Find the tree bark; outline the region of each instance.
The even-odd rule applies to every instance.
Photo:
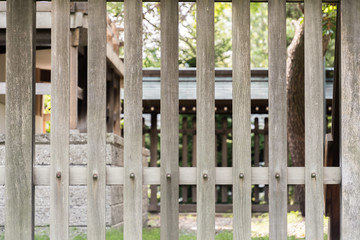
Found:
[[[287,87],[288,109],[288,146],[291,158],[292,166],[297,167],[303,167],[305,164],[305,139],[304,112],[305,108],[304,95],[305,95],[304,88],[304,26],[299,20],[295,22],[296,31],[294,37],[288,48],[287,71]],[[305,185],[295,185],[295,201],[300,204],[300,210],[305,217]],[[323,55],[325,55],[330,39],[330,35],[323,36]]]

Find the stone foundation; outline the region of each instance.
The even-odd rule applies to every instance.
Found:
[[[69,193],[69,224],[71,228],[75,228],[79,230],[86,228],[87,220],[87,186],[70,186]],[[123,223],[123,185],[116,186],[106,186],[106,223],[107,227],[120,227]],[[50,186],[35,186],[35,225],[39,227],[48,227],[50,223]],[[86,166],[87,162],[87,134],[70,134],[70,165],[75,166]],[[107,134],[106,143],[106,164],[109,166],[123,166],[123,139],[115,134]],[[35,166],[46,166],[50,165],[51,156],[50,134],[42,134],[35,137]],[[5,190],[4,186],[0,186],[0,229],[3,229],[5,221]],[[143,223],[146,224],[148,207],[147,186],[143,186]],[[0,165],[4,165],[5,161],[5,136],[0,134]],[[149,150],[143,149],[143,166],[147,166],[147,162],[149,155]]]

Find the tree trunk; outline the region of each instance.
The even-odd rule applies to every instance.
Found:
[[[303,167],[305,164],[305,141],[304,110],[305,106],[304,97],[305,92],[304,91],[304,25],[297,21],[295,23],[296,29],[294,37],[288,49],[287,70],[287,87],[288,109],[288,146],[293,167]],[[305,185],[295,185],[295,201],[300,204],[300,210],[305,217]],[[323,39],[323,56],[325,53],[331,36],[326,35]]]

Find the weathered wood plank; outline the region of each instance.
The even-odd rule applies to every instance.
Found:
[[[70,0],[59,0],[52,4],[52,32],[51,77],[52,84],[51,93],[52,108],[51,115],[51,148],[50,199],[50,235],[51,239],[68,239],[69,235],[69,156],[70,104]]]
[[[305,0],[305,91],[305,201],[306,223],[306,239],[323,239],[323,223],[324,205],[323,182],[323,170],[325,127],[324,122],[325,118],[324,113],[324,84],[322,46],[322,0]]]
[[[248,0],[233,1],[232,11],[233,21],[232,27],[233,29],[233,66],[238,66],[233,68],[233,133],[233,170],[232,175],[233,185],[233,208],[234,218],[233,223],[234,235],[234,239],[251,239],[251,180],[252,176],[251,167],[251,106],[250,86],[251,82],[250,76],[251,74],[250,67],[250,1]]]
[[[14,1],[7,1],[7,25],[6,40],[7,44],[6,49],[6,79],[7,83],[6,106],[6,114],[5,118],[6,124],[6,169],[5,202],[6,206],[5,211],[5,238],[11,240],[25,239],[33,240],[34,228],[34,199],[33,176],[34,144],[34,134],[35,128],[34,124],[35,80],[35,22],[36,15],[35,10],[36,6],[34,1],[12,0]]]
[[[161,3],[161,159],[164,159],[161,162],[161,210],[160,215],[161,219],[160,236],[161,239],[170,239],[177,240],[179,237],[179,218],[178,214],[179,210],[179,165],[178,161],[179,155],[179,93],[178,78],[179,74],[178,65],[178,6],[178,0],[162,0]]]
[[[305,91],[305,189],[306,239],[323,239],[323,225],[324,203],[323,170],[325,128],[324,121],[324,84],[322,46],[322,5],[321,0],[306,0],[305,3]]]
[[[105,200],[106,168],[105,164],[106,154],[106,25],[106,0],[89,0],[88,6],[89,8],[88,48],[88,101],[87,118],[88,140],[88,170],[87,174],[88,180],[87,198],[88,206],[88,217],[87,235],[88,239],[100,240],[105,238]]]
[[[268,6],[269,26],[269,176],[269,222],[270,220],[269,237],[272,240],[287,240],[287,235],[287,169],[287,113],[286,70],[287,51],[286,46],[286,0],[274,0],[269,2]]]
[[[157,121],[157,113],[152,113],[151,116],[150,140],[150,167],[157,167],[158,153],[158,142]],[[151,212],[153,209],[157,209],[158,202],[157,197],[157,193],[158,187],[155,185],[151,185],[153,186],[150,186],[151,193],[149,209]]]
[[[259,167],[260,157],[260,152],[259,133],[259,119],[257,118],[255,118],[254,125],[254,167]],[[255,185],[253,191],[254,193],[255,203],[258,203],[259,201],[259,186],[257,185]]]
[[[124,182],[124,239],[134,240],[138,240],[142,239],[142,0],[125,0],[124,5],[125,19],[125,55],[124,98],[124,111],[125,115],[124,132],[124,165],[125,169]]]
[[[193,133],[192,140],[192,166],[195,167],[197,166],[197,158],[196,160],[197,154],[197,149],[196,142],[197,144],[196,135],[196,117],[193,117],[192,120],[192,128],[195,133]],[[191,193],[192,201],[194,204],[197,200],[197,191],[196,186],[192,186]]]
[[[214,0],[198,0],[196,9],[197,31],[197,99],[196,103],[197,131],[197,230],[197,240],[215,240],[215,133],[215,110],[214,112],[215,102],[214,98],[215,92],[214,47]]]
[[[106,167],[107,174],[106,181],[107,185],[118,185],[124,184],[124,167]],[[70,185],[87,185],[87,171],[85,167],[75,166],[77,167],[70,167]],[[288,177],[288,185],[306,184],[304,176],[305,172],[305,167],[287,167]],[[143,185],[147,185],[151,184],[158,185],[160,184],[160,168],[156,167],[145,167],[143,170]],[[180,185],[196,185],[196,168],[190,167],[180,167],[179,170]],[[324,173],[323,179],[325,184],[332,184],[336,185],[340,184],[341,178],[341,171],[340,167],[324,167],[323,171]],[[268,167],[251,167],[251,184],[269,184],[268,175]],[[50,167],[34,167],[34,184],[36,185],[49,186],[50,182]],[[215,169],[216,181],[216,185],[229,185],[233,184],[232,174],[233,168],[227,168],[219,167]],[[5,168],[0,166],[0,185],[4,185],[5,181]]]
[[[360,83],[359,79],[360,71],[360,65],[359,61],[360,57],[360,2],[356,0],[343,0],[341,3],[341,124],[342,128],[341,133],[341,158],[342,175],[341,198],[341,239],[357,239],[360,234],[360,222],[357,220],[360,213],[359,201],[360,191],[358,184],[360,181],[360,173],[359,175],[360,165],[359,159],[360,153],[360,146],[359,142],[360,136],[360,130],[359,126],[360,118]]]

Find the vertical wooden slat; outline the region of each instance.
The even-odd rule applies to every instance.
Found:
[[[150,167],[157,167],[158,153],[158,142],[157,121],[157,114],[152,112],[151,116],[151,120],[150,139]],[[154,211],[158,211],[157,191],[158,187],[157,185],[151,185],[150,187],[151,193],[149,210]]]
[[[342,0],[341,3],[341,124],[342,128],[341,133],[341,161],[342,173],[341,206],[341,239],[358,239],[360,234],[360,226],[359,217],[360,211],[359,202],[360,190],[358,184],[360,181],[360,164],[359,160],[360,152],[360,143],[359,145],[360,133],[359,123],[360,121],[360,82],[359,78],[360,74],[360,17],[360,2],[357,0]]]
[[[106,168],[105,164],[106,154],[106,25],[106,0],[89,0],[88,6],[89,10],[88,45],[88,104],[87,115],[88,137],[88,187],[87,192],[88,212],[87,219],[88,217],[87,235],[88,239],[100,240],[105,238],[105,200],[106,178]]]
[[[221,157],[222,155],[221,164],[222,167],[227,167],[227,134],[227,117],[223,117],[222,120],[222,129],[224,132],[222,136],[221,137]],[[228,186],[221,186],[221,202],[223,203],[227,203],[227,194]]]
[[[196,117],[192,118],[192,127],[193,131],[192,142],[192,166],[195,167],[197,166],[197,158],[196,160],[197,154],[197,149],[196,142],[197,144],[196,135]],[[192,202],[195,203],[197,200],[197,190],[196,186],[192,186],[192,195],[191,193],[192,198]]]
[[[259,119],[257,118],[255,118],[254,127],[255,125],[254,132],[254,167],[259,167],[260,152],[259,135]],[[259,186],[257,185],[255,185],[253,190],[254,192],[255,203],[259,203]]]
[[[114,128],[114,133],[118,135],[119,136],[121,136],[120,123],[121,106],[120,89],[120,85],[121,77],[114,73],[113,76],[114,86],[115,84],[114,91],[114,113],[115,117]]]
[[[323,239],[323,217],[324,209],[323,180],[324,131],[325,127],[324,122],[324,84],[323,67],[322,44],[322,0],[305,0],[305,91],[305,201],[306,223],[306,239]]]
[[[106,98],[107,104],[106,102],[107,116],[107,132],[113,132],[114,128],[114,92],[115,94],[114,89],[115,85],[114,84],[114,68],[113,70],[112,68],[107,70],[107,74],[106,89],[107,89],[106,94]]]
[[[124,239],[129,240],[138,240],[142,239],[142,0],[125,0],[124,5],[125,19],[124,17],[125,27],[125,54],[124,103],[125,122],[124,125],[124,199]]]
[[[269,236],[271,240],[283,240],[287,239],[287,150],[287,113],[286,70],[287,51],[286,46],[286,0],[273,0],[268,2],[269,30],[269,198],[269,219],[270,223]]]
[[[182,167],[187,167],[188,165],[188,143],[187,124],[187,118],[185,115],[182,120],[182,128],[183,132],[182,137]],[[188,201],[188,197],[187,190],[188,190],[187,186],[182,186],[182,193],[183,203],[185,203]]]
[[[52,2],[52,26],[51,37],[52,41],[51,58],[51,80],[52,84],[51,89],[51,101],[52,105],[51,120],[51,165],[50,184],[51,188],[50,205],[50,235],[51,239],[68,239],[68,234],[69,216],[68,212],[69,206],[69,151],[70,111],[70,0],[60,0]]]
[[[6,59],[6,118],[6,148],[5,201],[6,206],[5,211],[5,238],[10,240],[27,239],[33,239],[34,215],[33,161],[34,157],[34,134],[35,128],[34,124],[35,72],[35,1],[12,0],[7,2]]]
[[[197,204],[197,240],[210,240],[215,239],[215,110],[214,112],[215,104],[214,96],[215,90],[214,52],[214,0],[198,0],[196,8],[197,32],[197,99],[196,103],[197,117]]]
[[[238,1],[233,1],[232,10],[233,21],[232,25],[233,31],[232,35],[233,47],[233,100],[233,123],[232,127],[233,141],[233,205],[234,221],[233,219],[234,239],[251,239],[251,107],[250,86],[251,82],[250,59],[250,0],[242,0]]]
[[[178,78],[179,74],[178,65],[178,0],[161,0],[161,117],[161,159],[164,159],[161,163],[161,210],[160,214],[161,220],[161,239],[170,239],[177,240],[179,237],[179,205],[178,201],[179,195],[179,165],[178,161],[179,155],[179,107]]]

